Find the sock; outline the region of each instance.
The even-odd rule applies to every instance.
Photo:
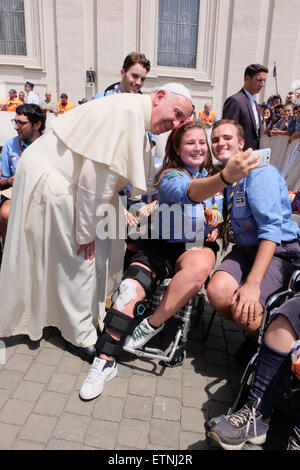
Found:
[[[290,354],[282,353],[271,348],[263,341],[257,359],[257,364],[253,380],[248,397],[250,402],[255,403],[259,397],[261,401],[259,405],[259,409],[265,419],[270,419],[272,415],[274,406],[277,400],[283,392],[291,375],[291,363]]]
[[[115,363],[115,360],[106,360],[106,362],[103,368],[103,370],[108,367],[113,367]]]

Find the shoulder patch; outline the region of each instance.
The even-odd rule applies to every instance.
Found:
[[[167,175],[168,180],[169,179],[170,179],[180,176],[182,176],[182,174],[178,172],[174,171],[170,173]]]

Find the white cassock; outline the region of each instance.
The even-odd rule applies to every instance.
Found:
[[[23,154],[16,171],[8,228],[0,275],[0,337],[27,333],[32,340],[40,340],[45,326],[56,326],[66,340],[78,346],[86,347],[95,344],[97,337],[97,328],[105,313],[106,298],[119,281],[122,271],[125,243],[123,238],[101,240],[96,237],[101,219],[99,209],[108,201],[121,219],[122,230],[125,226],[124,211],[119,211],[119,198],[117,192],[129,182],[134,196],[147,192],[147,187],[152,184],[154,171],[149,140],[146,130],[150,130],[151,114],[151,99],[149,95],[119,94],[92,101],[73,110],[56,120],[51,131],[37,139]],[[90,242],[96,238],[96,260],[85,260],[83,255],[76,255],[80,245]]]

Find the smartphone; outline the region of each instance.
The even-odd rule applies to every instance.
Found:
[[[259,149],[252,152],[250,156],[254,155],[258,155],[259,157],[259,164],[258,168],[266,166],[270,163],[271,149],[269,148],[265,148],[263,149]]]

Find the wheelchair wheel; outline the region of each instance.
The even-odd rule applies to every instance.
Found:
[[[174,356],[171,361],[163,361],[164,365],[165,365],[168,367],[178,367],[182,365],[186,357],[186,352],[185,350],[174,354]]]

